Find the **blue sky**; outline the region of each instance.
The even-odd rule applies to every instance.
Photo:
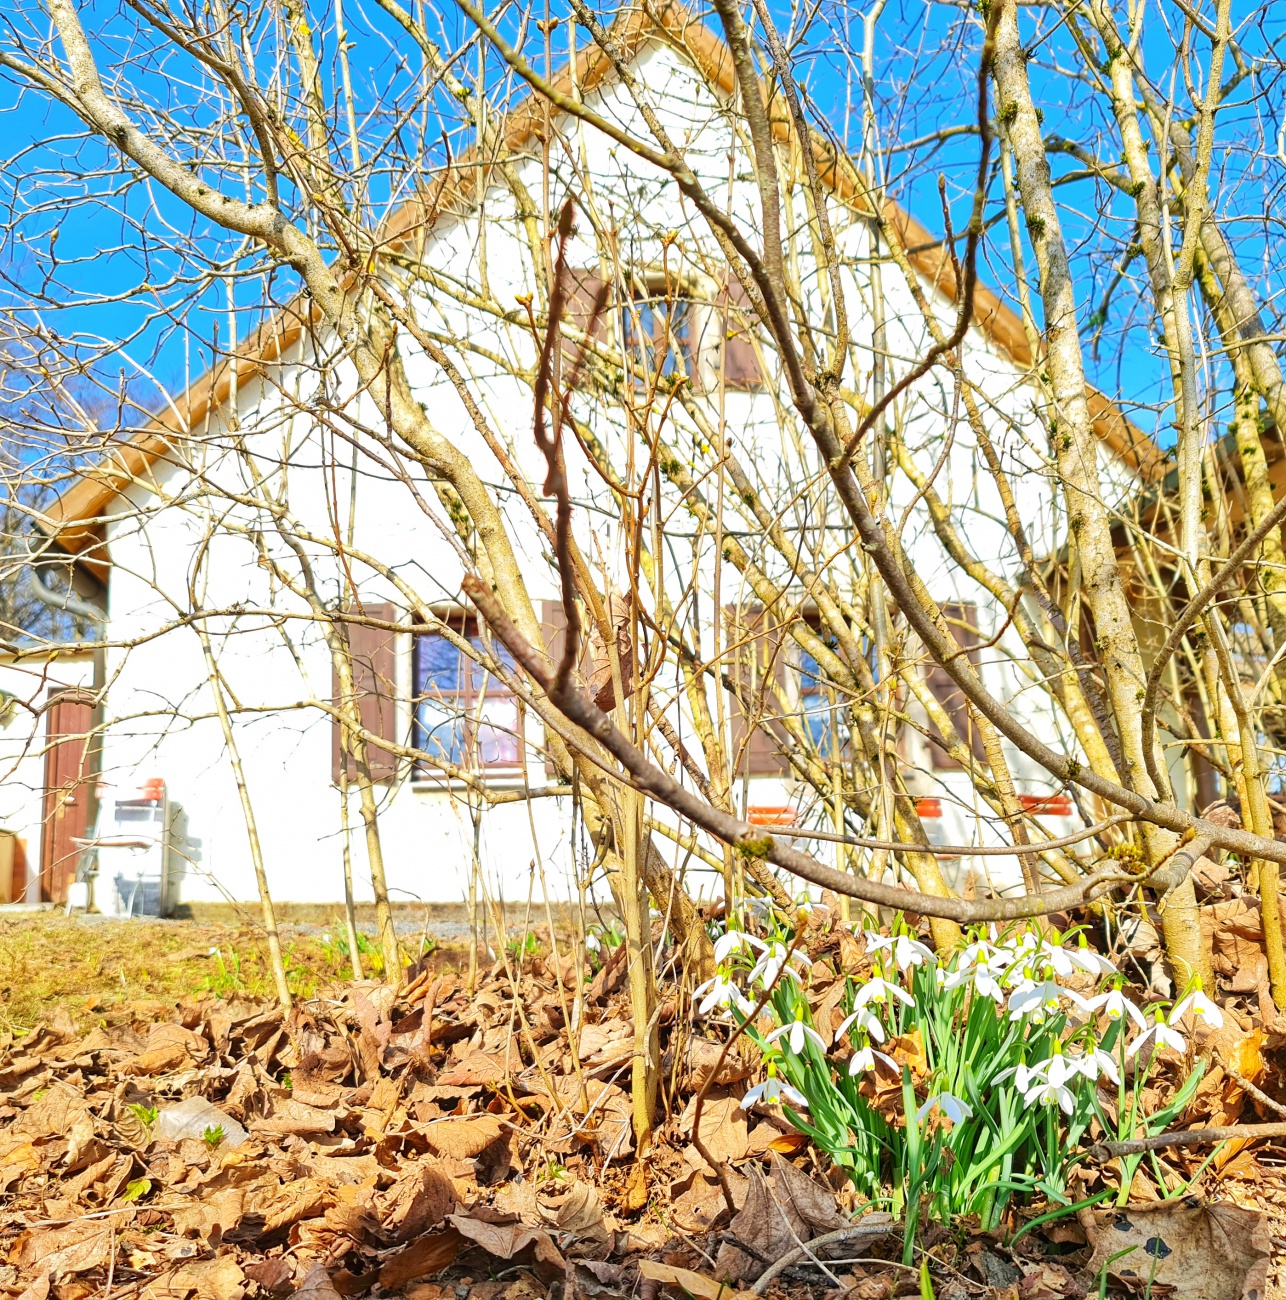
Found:
[[[9,210],[17,215],[0,255],[9,282],[5,306],[82,345],[104,373],[153,374],[172,387],[202,371],[228,335],[226,279],[205,283],[211,270],[234,270],[242,334],[265,301],[285,301],[297,286],[293,274],[199,223],[173,199],[142,183],[126,185],[116,158],[102,143],[83,140],[69,112],[11,84],[0,85],[7,131],[1,183]],[[1097,349],[1088,323],[1114,278],[1132,229],[1131,203],[1091,177],[1060,187],[1066,234],[1076,261],[1090,368],[1098,385],[1133,406],[1137,423],[1167,443],[1164,375],[1145,298],[1136,292],[1137,260],[1117,288]],[[1270,320],[1277,317],[1281,238],[1276,211],[1286,167],[1276,153],[1282,109],[1281,68],[1273,52],[1286,24],[1286,6],[1266,6],[1261,23],[1238,33],[1248,57],[1261,60],[1220,120],[1217,204],[1264,291]],[[974,121],[980,20],[962,6],[891,0],[880,18],[876,42],[877,112],[883,142],[905,141]],[[797,73],[820,120],[836,135],[855,136],[860,118],[860,12],[829,2],[811,11],[779,11],[779,25],[799,35]],[[1100,97],[1067,73],[1075,64],[1069,33],[1048,10],[1022,10],[1024,37],[1045,33],[1029,68],[1047,132],[1074,139],[1115,160]],[[418,54],[380,12],[348,3],[357,105],[372,138],[384,124],[392,99],[418,76]],[[978,146],[976,136],[958,135],[944,144],[889,156],[890,189],[932,230],[943,229],[938,183],[943,176],[957,229],[965,224]],[[126,74],[157,110],[197,126],[203,115],[187,58],[165,49],[154,34]],[[132,15],[108,4],[89,3],[82,14],[99,43],[102,65],[124,64],[134,36]],[[469,143],[454,102],[440,97],[437,115],[415,124],[428,156],[437,165]],[[1149,68],[1168,79],[1175,73],[1173,5],[1155,5],[1143,43]],[[1004,222],[993,227],[984,250],[984,278],[1002,287],[1012,282]],[[470,28],[452,4],[430,12],[447,53],[458,52]],[[325,7],[312,9],[327,78],[333,77],[333,12]],[[383,202],[408,181],[405,168],[392,161],[374,180],[373,193]],[[1074,160],[1054,157],[1056,177],[1081,171]],[[493,57],[487,80],[503,92],[505,77]],[[1212,392],[1225,383],[1216,357],[1208,371]],[[528,49],[540,59],[540,37],[529,29]],[[477,52],[470,48],[461,65],[473,71]],[[999,213],[1000,186],[996,182],[990,216]]]

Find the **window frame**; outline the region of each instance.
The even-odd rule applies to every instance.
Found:
[[[472,775],[483,774],[521,778],[524,740],[524,718],[520,697],[494,672],[467,655],[440,631],[422,623],[413,624],[410,692],[413,748]],[[439,692],[444,708],[444,719],[430,725],[421,710],[434,698],[426,689],[424,657],[428,646],[436,640],[451,648],[456,656],[458,690]],[[459,637],[480,648],[482,625],[477,612],[459,607],[435,612],[435,617]],[[486,762],[478,752],[480,738],[489,729],[512,744],[512,756]],[[414,783],[442,784],[455,779],[428,759],[415,757],[412,776]],[[491,720],[478,708],[489,701],[514,703],[514,716],[511,729]],[[453,730],[450,751],[433,744],[433,734],[448,726]],[[503,647],[493,641],[493,653],[508,656]]]

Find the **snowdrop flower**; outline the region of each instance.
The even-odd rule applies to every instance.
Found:
[[[770,1062],[766,1079],[761,1083],[749,1089],[740,1103],[742,1109],[748,1109],[757,1103],[770,1104],[781,1104],[785,1101],[804,1109],[808,1108],[807,1098],[798,1090],[788,1083],[777,1078],[776,1065]]]
[[[848,1072],[851,1077],[874,1069],[877,1057],[888,1065],[893,1071],[898,1072],[898,1065],[891,1057],[867,1044],[856,1052],[851,1059],[848,1066]]]
[[[698,1007],[699,1015],[708,1015],[716,1008],[726,1008],[735,1007],[744,1017],[753,1011],[755,1004],[746,997],[731,979],[726,972],[720,971],[714,977],[697,987],[693,994],[694,1001],[704,993],[705,997]]]
[[[1085,972],[1098,977],[1117,974],[1117,968],[1111,961],[1091,948],[1090,948],[1082,932],[1077,948],[1069,953],[1071,961]]]
[[[788,956],[788,949],[782,943],[775,941],[765,947],[764,951],[750,974],[751,981],[761,980],[764,987],[772,985],[781,973],[797,980],[799,976],[789,963],[794,962],[803,962],[806,968],[809,964],[807,956],[801,952],[796,951]]]
[[[974,972],[973,988],[977,994],[991,998],[998,1005],[1003,1004],[1005,995],[996,974],[989,966],[981,965]]]
[[[1069,1116],[1075,1108],[1075,1098],[1068,1088],[1060,1083],[1054,1083],[1051,1079],[1037,1084],[1024,1094],[1024,1099],[1028,1106],[1037,1102],[1048,1105],[1057,1104]]]
[[[585,936],[584,942],[587,950],[593,952],[599,952],[601,949],[601,942],[597,934],[588,931]]]
[[[915,1006],[914,998],[899,986],[876,975],[859,989],[855,998],[855,1006],[864,1006],[872,1002],[880,1004],[887,1003],[890,995],[909,1006]]]
[[[1073,1074],[1078,1074],[1092,1083],[1097,1083],[1099,1079],[1104,1077],[1119,1086],[1120,1078],[1116,1060],[1111,1054],[1096,1046],[1091,1050],[1087,1050],[1080,1055],[1067,1058]]]
[[[1077,968],[1071,954],[1066,949],[1059,945],[1055,945],[1043,940],[1040,946],[1040,954],[1047,966],[1053,973],[1061,978],[1066,978],[1072,975]]]
[[[715,941],[713,949],[716,962],[723,963],[733,953],[757,948],[762,951],[767,947],[764,941],[750,934],[734,930],[728,930]]]
[[[814,902],[806,895],[802,895],[795,903],[795,909],[797,913],[807,916],[811,915],[816,908],[820,905]]]
[[[1048,1083],[1056,1087],[1063,1087],[1068,1080],[1075,1077],[1079,1072],[1073,1061],[1062,1053],[1061,1044],[1055,1042],[1052,1056],[1043,1063],[1043,1076]]]
[[[1078,994],[1050,980],[1046,980],[1038,984],[1030,980],[1024,980],[1012,993],[1008,1003],[1013,1020],[1035,1013],[1041,1015],[1057,1013],[1061,999],[1065,998],[1084,1010],[1089,1010],[1089,1002]]]
[[[1146,1029],[1147,1024],[1146,1019],[1138,1006],[1123,995],[1119,984],[1107,993],[1101,994],[1089,1000],[1089,1008],[1094,1011],[1102,1009],[1110,1020],[1117,1021],[1127,1015],[1142,1029]]]
[[[916,1121],[921,1122],[936,1107],[943,1115],[954,1123],[960,1123],[972,1116],[972,1108],[964,1101],[945,1091],[930,1098],[916,1111]]]
[[[771,899],[764,897],[748,896],[743,899],[746,910],[758,920],[766,920],[773,914],[773,904]]]
[[[790,1049],[796,1055],[803,1053],[805,1041],[811,1041],[822,1051],[826,1051],[826,1044],[818,1032],[812,1027],[804,1023],[801,1010],[793,1022],[788,1022],[765,1036],[765,1043],[773,1043],[787,1035]]]
[[[884,936],[874,931],[867,931],[865,935],[868,951],[888,952],[898,968],[904,970],[914,966],[934,963],[936,959],[931,949],[904,933],[893,936]]]
[[[1025,1062],[1000,1072],[992,1081],[992,1087],[1013,1078],[1016,1089],[1020,1092],[1025,1093],[1031,1089],[1034,1084],[1044,1080],[1044,1073],[1047,1062],[1041,1062],[1034,1066],[1030,1066]]]
[[[1190,991],[1172,1010],[1169,1017],[1169,1025],[1174,1026],[1184,1015],[1190,1009],[1213,1027],[1220,1028],[1223,1023],[1223,1014],[1216,1004],[1203,993],[1201,977],[1194,977]]]
[[[1186,1052],[1186,1040],[1182,1035],[1166,1025],[1163,1012],[1158,1008],[1155,1017],[1155,1023],[1135,1038],[1127,1051],[1127,1057],[1134,1057],[1150,1040],[1158,1046],[1167,1046],[1180,1053]]]
[[[877,1042],[883,1042],[886,1036],[881,1024],[872,1011],[860,1004],[841,1024],[836,1032],[836,1038],[842,1037],[854,1024]]]
[[[934,954],[925,944],[913,939],[908,934],[899,934],[894,942],[893,949],[893,958],[899,969],[906,970],[912,967],[926,964],[933,965],[936,961]]]

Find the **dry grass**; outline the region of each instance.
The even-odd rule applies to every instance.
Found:
[[[45,914],[0,920],[0,1037],[23,1034],[64,1007],[74,1020],[128,1001],[146,999],[170,1002],[192,995],[273,996],[263,933],[251,927],[178,921],[114,920]],[[323,985],[350,974],[341,924],[321,933],[287,926],[282,931],[289,983],[296,996],[309,997]],[[364,957],[367,972],[378,974],[378,957],[373,951]]]

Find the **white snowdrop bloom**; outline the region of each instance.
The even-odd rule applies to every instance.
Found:
[[[1048,979],[1039,983],[1028,980],[1021,984],[1011,993],[1008,1004],[1012,1020],[1033,1014],[1047,1015],[1056,1013],[1060,1007],[1062,999],[1066,999],[1083,1010],[1089,1010],[1088,1001],[1076,993]]]
[[[796,1020],[786,1023],[765,1036],[765,1043],[772,1043],[786,1036],[791,1050],[795,1055],[802,1054],[806,1041],[812,1041],[822,1051],[826,1051],[826,1044],[818,1032],[797,1016]]]
[[[883,935],[873,930],[864,930],[858,925],[854,932],[865,939],[867,952],[892,952],[894,941],[892,937]]]
[[[601,949],[601,942],[597,934],[590,932],[585,935],[584,943],[587,950],[593,952],[599,952]]]
[[[898,985],[876,975],[858,990],[855,999],[855,1006],[864,1006],[871,1003],[884,1004],[892,997],[897,999],[909,1006],[915,1006],[914,998]]]
[[[859,1005],[841,1024],[836,1032],[836,1038],[842,1037],[855,1024],[859,1030],[864,1031],[877,1042],[883,1042],[886,1036],[884,1028],[873,1012],[865,1006]]]
[[[811,915],[820,905],[809,898],[805,894],[795,901],[795,909],[797,913],[807,916]]]
[[[1203,993],[1201,977],[1196,977],[1189,992],[1173,1009],[1169,1017],[1169,1025],[1172,1026],[1179,1022],[1189,1009],[1216,1029],[1223,1026],[1223,1015],[1221,1009]]]
[[[1157,1046],[1167,1046],[1180,1053],[1185,1053],[1187,1045],[1186,1039],[1175,1030],[1166,1025],[1163,1013],[1158,1009],[1153,1025],[1137,1036],[1127,1050],[1127,1057],[1133,1057],[1150,1041],[1154,1041]]]
[[[1088,1001],[1089,1010],[1096,1011],[1102,1009],[1110,1020],[1117,1021],[1126,1016],[1133,1020],[1141,1029],[1145,1029],[1147,1025],[1146,1019],[1139,1007],[1124,995],[1119,986]]]
[[[717,1008],[725,1009],[734,1007],[743,1015],[749,1015],[753,1010],[755,1004],[746,997],[726,973],[721,971],[695,989],[693,995],[694,1001],[705,993],[704,999],[698,1006],[699,1015],[708,1015]]]
[[[896,1072],[898,1068],[896,1061],[883,1052],[879,1051],[868,1044],[853,1054],[848,1066],[848,1072],[851,1077],[874,1069],[876,1057],[880,1059]]]
[[[1043,1076],[1046,1081],[1056,1087],[1063,1087],[1069,1079],[1076,1077],[1079,1072],[1072,1060],[1066,1056],[1056,1046],[1056,1050],[1043,1064]]]
[[[1024,1062],[1014,1067],[1010,1067],[996,1075],[992,1082],[992,1086],[1002,1083],[1012,1078],[1016,1089],[1025,1094],[1036,1082],[1044,1080],[1044,1068],[1047,1062],[1041,1062],[1032,1067]]]
[[[1037,1084],[1024,1094],[1024,1099],[1027,1104],[1039,1103],[1048,1105],[1057,1104],[1067,1114],[1071,1114],[1075,1107],[1075,1097],[1066,1086],[1048,1080]]]
[[[1117,967],[1108,959],[1090,947],[1082,934],[1077,948],[1069,951],[1069,955],[1074,964],[1087,973],[1099,977],[1118,974]]]
[[[716,961],[722,963],[733,953],[758,948],[761,952],[768,947],[766,943],[757,937],[737,930],[729,930],[714,941],[713,949]]]
[[[780,1104],[784,1101],[803,1109],[809,1108],[807,1098],[797,1089],[777,1077],[775,1066],[770,1064],[767,1077],[763,1082],[749,1089],[740,1103],[742,1109],[748,1109],[757,1103],[772,1104]]]
[[[766,920],[771,916],[774,908],[772,900],[766,897],[748,896],[743,899],[745,909],[758,920]]]
[[[948,1092],[943,1092],[928,1099],[916,1112],[916,1121],[921,1122],[936,1107],[940,1112],[954,1123],[960,1123],[972,1116],[973,1112],[968,1103]]]
[[[1069,978],[1077,968],[1073,960],[1071,953],[1061,946],[1053,945],[1046,941],[1042,941],[1040,948],[1040,955],[1050,970],[1060,978]]]
[[[1100,1078],[1107,1078],[1114,1084],[1119,1085],[1120,1079],[1117,1063],[1114,1057],[1109,1053],[1096,1046],[1093,1050],[1087,1050],[1079,1055],[1067,1057],[1073,1072],[1096,1084]]]
[[[932,951],[924,944],[905,934],[896,937],[893,947],[893,958],[899,969],[905,970],[913,966],[936,963],[936,959]]]
[[[809,963],[807,956],[799,951],[788,954],[786,946],[777,940],[766,946],[761,956],[750,974],[751,981],[760,980],[765,988],[771,985],[778,979],[779,974],[798,980],[799,976],[790,964],[792,962],[802,962],[807,970]]]
[[[982,996],[990,997],[998,1006],[1005,1001],[1005,994],[995,972],[988,966],[980,965],[973,973],[973,987],[975,992]]]

